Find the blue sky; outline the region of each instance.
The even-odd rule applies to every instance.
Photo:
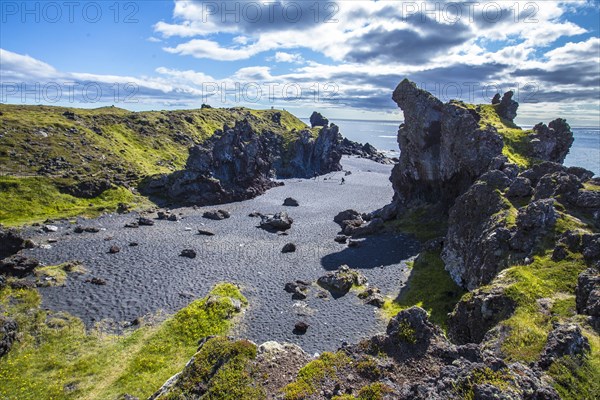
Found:
[[[445,100],[456,98],[471,102],[487,102],[496,91],[514,90],[521,107],[517,122],[527,126],[561,116],[567,118],[573,126],[600,126],[600,10],[598,1],[487,1],[460,3],[445,1],[236,1],[220,2],[155,0],[142,2],[88,1],[1,1],[0,6],[0,101],[10,103],[46,104],[94,107],[112,104],[132,110],[194,108],[205,102],[218,107],[245,106],[257,108],[285,108],[304,118],[316,109],[333,118],[378,119],[401,120],[401,112],[389,98],[397,83],[406,77]]]

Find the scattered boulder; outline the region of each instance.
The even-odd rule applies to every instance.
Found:
[[[284,200],[283,205],[284,206],[294,207],[298,207],[299,206],[299,202],[296,199],[289,197]]]
[[[357,271],[351,269],[345,265],[340,267],[337,271],[327,273],[327,274],[318,278],[317,283],[324,288],[332,292],[343,294],[347,293],[354,285],[359,286],[365,285],[367,282],[367,278]]]
[[[531,181],[529,179],[520,176],[515,179],[510,186],[506,194],[510,198],[522,198],[530,196],[533,192],[533,189],[531,185]]]
[[[18,325],[15,320],[4,316],[0,314],[0,358],[7,354],[10,350],[14,341],[15,341],[18,329]]]
[[[191,249],[185,249],[181,251],[180,256],[183,257],[189,258],[191,259],[196,258],[197,254],[195,250]]]
[[[296,250],[296,245],[293,243],[288,243],[284,245],[281,251],[283,253],[288,253],[295,252]]]
[[[127,223],[123,226],[126,228],[139,228],[139,226],[140,226],[138,222],[134,221],[134,222]]]
[[[261,217],[260,228],[270,231],[284,231],[290,229],[294,220],[285,212],[281,212],[273,215],[266,215]]]
[[[130,242],[129,245],[129,247],[135,247],[139,246],[139,243],[135,242]]]
[[[198,229],[198,234],[204,236],[213,236],[215,235],[214,232],[207,230],[202,229]]]
[[[108,252],[108,253],[113,254],[119,253],[120,252],[120,248],[118,246],[114,245],[112,246],[111,246]]]
[[[96,277],[92,277],[94,278],[84,280],[86,283],[90,283],[95,285],[102,286],[107,284],[107,281],[104,279]]]
[[[215,220],[221,220],[226,219],[231,217],[230,213],[225,210],[219,209],[217,210],[210,210],[203,213],[203,217],[208,219]]]
[[[348,238],[347,236],[343,235],[337,235],[334,239],[334,241],[341,244],[345,244],[347,242]]]
[[[378,308],[382,308],[385,302],[385,300],[381,293],[379,289],[375,287],[370,287],[358,294],[358,298],[362,299],[365,304],[372,305]]]
[[[584,355],[590,351],[590,346],[587,338],[582,333],[580,327],[574,324],[564,324],[557,327],[549,333],[547,342],[541,355],[538,365],[543,369],[549,368],[552,363],[564,356],[569,356],[575,359],[581,359]]]
[[[310,326],[306,323],[301,321],[295,324],[293,332],[295,334],[302,335],[306,333],[309,327]]]
[[[44,225],[43,230],[48,233],[53,233],[58,231],[60,229],[57,226],[53,225]]]
[[[142,226],[153,226],[155,222],[151,219],[143,217],[140,217],[138,220],[137,225]],[[136,226],[131,226],[134,227]]]

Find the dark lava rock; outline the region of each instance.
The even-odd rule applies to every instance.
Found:
[[[547,342],[542,353],[538,364],[541,368],[545,369],[549,368],[552,363],[563,356],[570,356],[576,359],[579,359],[590,351],[590,346],[587,338],[582,333],[580,327],[574,324],[564,324],[557,327],[549,333]]]
[[[168,211],[159,211],[157,214],[158,219],[161,220],[167,220],[170,215],[170,212]]]
[[[129,245],[131,247],[135,247],[139,246],[139,243],[135,242],[130,242]]]
[[[519,104],[516,101],[512,100],[514,93],[513,91],[509,91],[504,94],[502,98],[497,107],[497,112],[499,116],[507,120],[512,122],[516,117]]]
[[[387,157],[384,153],[380,152],[373,146],[368,143],[363,144],[344,138],[341,142],[339,151],[342,153],[340,154],[356,156],[362,158],[371,160],[377,162],[381,164],[393,164],[395,161]],[[346,171],[344,176],[348,176],[352,174],[351,171]]]
[[[40,262],[34,258],[27,257],[17,254],[0,260],[0,273],[5,275],[17,277],[22,278],[32,273],[36,267],[40,266]]]
[[[306,323],[301,321],[302,322],[297,322],[294,327],[293,333],[296,334],[302,335],[306,333],[309,327],[310,326]]]
[[[299,206],[299,202],[293,198],[289,197],[285,199],[283,203],[283,206],[297,207]]]
[[[271,231],[284,231],[290,229],[294,220],[285,212],[281,212],[274,215],[261,216],[260,227],[266,230]]]
[[[448,336],[452,342],[457,344],[480,343],[484,338],[485,334],[499,322],[511,316],[516,307],[516,303],[511,298],[504,294],[504,289],[500,287],[493,287],[489,290],[479,289],[474,291],[468,299],[460,301],[449,316],[448,323]]]
[[[107,283],[108,282],[104,279],[96,277],[92,277],[94,278],[88,279],[85,282],[100,286],[106,285]]]
[[[541,177],[534,191],[534,199],[536,200],[552,198],[559,196],[564,196],[565,199],[570,202],[575,202],[578,195],[578,192],[583,186],[576,176],[560,171],[545,175]]]
[[[0,259],[8,257],[15,254],[19,251],[23,249],[30,248],[35,247],[32,241],[24,238],[15,230],[9,229],[5,229],[0,226]]]
[[[225,219],[230,218],[231,215],[228,211],[219,209],[220,210],[213,210],[207,211],[203,213],[203,217],[208,219],[215,220],[221,220]]]
[[[582,182],[586,182],[593,178],[594,177],[594,173],[593,172],[581,167],[573,166],[572,167],[568,167],[566,170],[567,173],[574,175]]]
[[[347,244],[348,247],[351,248],[355,248],[360,247],[360,243],[362,242],[355,240],[349,240]]]
[[[132,223],[127,223],[123,226],[126,228],[139,228],[139,226],[140,226],[138,222],[130,222]]]
[[[281,251],[283,253],[288,253],[295,252],[296,250],[296,245],[293,243],[288,243],[284,245]]]
[[[480,117],[476,110],[470,110],[455,102],[444,104],[428,92],[417,87],[417,85],[405,79],[398,85],[393,94],[393,99],[404,112],[404,122],[398,133],[398,142],[401,149],[399,163],[394,166],[391,178],[394,190],[394,204],[406,206],[422,202],[450,206],[454,199],[466,191],[477,178],[487,171],[490,164],[496,157],[502,154],[503,143],[501,138],[493,127],[479,127]]]
[[[559,163],[563,162],[574,140],[573,134],[569,125],[564,119],[559,118],[549,123],[547,127],[543,122],[533,127],[534,134],[530,135],[531,138],[532,156],[544,160]]]
[[[600,192],[596,191],[584,190],[580,190],[574,203],[579,207],[589,209],[595,209],[600,210]]]
[[[212,232],[207,230],[199,229],[198,230],[198,234],[204,236],[213,236],[216,235]]]
[[[594,268],[589,268],[580,274],[578,278],[578,282],[576,290],[576,307],[578,313],[591,316],[600,319],[600,273]]]
[[[111,246],[108,252],[108,253],[113,254],[119,253],[120,252],[120,248],[117,246]]]
[[[327,273],[327,274],[318,278],[317,283],[324,288],[332,292],[336,292],[341,294],[345,294],[351,289],[353,285],[361,286],[367,283],[367,278],[357,271],[351,269],[345,265],[340,267],[337,271]]]
[[[327,118],[323,117],[323,115],[315,111],[311,114],[310,119],[311,127],[313,128],[317,126],[325,127],[329,125],[329,121]]]
[[[6,288],[6,278],[2,275],[0,275],[0,290],[2,290],[5,286]]]
[[[358,297],[363,300],[364,304],[372,305],[378,308],[382,308],[385,302],[384,298],[381,294],[379,289],[375,287],[371,287],[358,294]]]
[[[172,214],[168,216],[167,220],[170,221],[175,222],[179,220],[179,218],[177,214]]]
[[[153,226],[155,222],[151,219],[143,217],[140,217],[138,220],[138,225],[141,226]]]
[[[533,193],[533,189],[531,185],[531,181],[524,177],[518,176],[513,182],[510,186],[507,192],[507,197],[512,198],[517,198],[528,197]]]
[[[18,326],[17,322],[13,319],[0,315],[0,358],[7,354],[10,350],[14,341],[16,340],[17,330],[18,332]]]
[[[191,258],[192,259],[196,257],[197,255],[196,251],[192,249],[185,249],[181,251],[180,256],[183,257]]]
[[[334,239],[334,241],[341,244],[345,244],[347,241],[348,237],[344,235],[337,235]]]

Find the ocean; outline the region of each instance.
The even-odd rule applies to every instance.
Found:
[[[398,128],[401,122],[336,119],[331,121],[340,127],[340,131],[344,137],[357,142],[364,143],[368,142],[379,150],[393,156],[399,156],[398,144],[396,140]],[[600,176],[600,128],[572,128],[575,140],[564,163],[567,166],[579,166],[594,172],[598,176]],[[305,123],[309,123],[309,119],[302,119]]]

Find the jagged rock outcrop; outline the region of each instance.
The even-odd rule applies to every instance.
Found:
[[[276,177],[301,177],[305,178],[342,169],[339,163],[341,156],[337,149],[342,136],[336,126],[322,128],[317,138],[313,138],[310,131],[300,131],[295,139],[285,147],[283,137],[270,132],[256,132],[247,120],[237,122],[233,129],[225,126],[223,131],[218,131],[203,144],[192,147],[185,170],[151,179],[143,186],[144,194],[166,197],[175,203],[199,205],[218,204],[252,198],[279,184],[272,179]]]
[[[453,102],[444,104],[428,92],[419,88],[413,83],[404,79],[393,92],[393,99],[404,112],[404,121],[398,133],[398,140],[401,151],[399,163],[394,167],[391,178],[395,194],[394,202],[399,205],[409,205],[420,202],[452,204],[455,198],[466,191],[477,178],[487,171],[491,161],[502,153],[503,141],[493,127],[480,128],[478,113]]]
[[[466,192],[458,198],[449,212],[449,227],[442,255],[447,269],[455,282],[470,291],[489,282],[503,269],[518,262],[524,262],[544,238],[551,234],[559,216],[557,205],[577,208],[593,218],[600,213],[600,205],[594,204],[598,192],[585,189],[583,183],[576,175],[568,173],[568,169],[559,164],[547,162],[535,166],[512,178],[498,170],[488,171]],[[588,263],[600,256],[600,243],[596,252],[595,240],[589,237],[585,247],[571,248],[570,251],[582,252]],[[555,259],[561,259],[560,248],[556,253]],[[510,202],[515,200],[519,202],[519,209]],[[578,174],[585,178],[589,177],[588,173]]]
[[[531,139],[531,145],[533,153],[532,156],[536,158],[558,163],[562,163],[567,155],[574,140],[570,127],[564,119],[558,118],[549,123],[548,126],[542,123],[537,124],[533,129],[534,133],[530,135]]]
[[[323,127],[327,127],[329,124],[329,120],[322,115],[321,113],[315,111],[311,114],[310,119],[311,127],[313,128],[319,126]]]
[[[501,100],[498,101],[499,95],[497,93],[498,98],[496,97],[492,100],[492,104],[498,104],[497,109],[498,115],[503,118],[511,122],[516,118],[519,104],[516,101],[512,100],[514,93],[513,91],[509,91],[504,94]],[[496,99],[497,103],[494,102]]]
[[[182,398],[197,399],[227,388],[226,384],[234,384],[236,392],[243,398],[264,399],[290,398],[329,399],[344,395],[353,397],[410,400],[450,399],[455,400],[467,398],[484,399],[501,398],[539,400],[559,400],[558,395],[540,370],[534,370],[520,363],[509,364],[472,344],[457,346],[450,343],[439,328],[429,321],[426,311],[418,307],[412,307],[399,313],[389,321],[386,332],[354,345],[344,345],[335,353],[325,353],[314,360],[296,346],[269,342],[257,347],[250,342],[217,337],[204,340],[198,352],[180,373],[171,378],[151,399]],[[313,361],[303,375],[297,372],[311,360]],[[234,380],[222,381],[226,373]]]

